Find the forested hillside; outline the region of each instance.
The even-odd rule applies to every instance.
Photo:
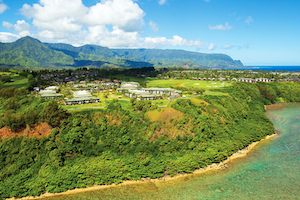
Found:
[[[67,113],[53,101],[45,101],[35,97],[27,96],[25,90],[1,89],[0,94],[0,115],[1,127],[17,130],[23,129],[27,126],[33,127],[41,123],[47,123],[53,127],[49,135],[36,138],[23,136],[7,138],[0,134],[0,198],[19,197],[34,195],[38,196],[46,192],[61,192],[71,189],[104,184],[119,183],[125,180],[139,180],[144,177],[157,178],[167,175],[173,176],[179,173],[189,173],[196,169],[224,160],[238,150],[273,133],[274,129],[272,124],[264,113],[264,103],[283,101],[300,101],[300,83],[280,83],[258,84],[236,83],[235,85],[222,90],[230,95],[218,96],[203,95],[196,101],[181,99],[173,102],[168,109],[174,115],[168,115],[161,119],[148,119],[148,112],[159,112],[163,114],[163,110],[152,105],[147,101],[132,102],[130,107],[123,109],[117,99],[112,101],[107,109],[76,112]],[[171,134],[166,127],[173,126]]]
[[[232,67],[243,67],[243,64],[239,61],[233,60],[230,56],[223,54],[206,54],[202,53],[192,52],[181,50],[170,50],[148,49],[112,49],[112,51],[120,56],[128,56],[134,58],[138,60],[150,62],[155,64],[155,68],[156,67],[177,66],[178,67],[188,64],[190,68],[191,67]]]
[[[187,65],[194,68],[229,67],[241,67],[244,65],[239,61],[235,61],[227,55],[223,54],[207,54],[177,50],[142,49],[112,49],[95,45],[86,45],[79,47],[75,47],[69,44],[57,43],[43,43],[28,36],[11,43],[0,43],[0,65],[6,65],[7,67],[30,68],[60,68],[81,67],[85,66],[94,67],[102,67],[106,68],[119,67],[132,68],[149,67],[153,66],[158,67],[182,67]]]
[[[0,43],[0,64],[13,65],[27,66],[36,67],[41,66],[41,62],[45,66],[50,64],[73,65],[74,61],[72,57],[65,54],[59,51],[55,51],[51,49],[46,45],[42,43],[36,39],[29,37],[24,37],[12,43]]]

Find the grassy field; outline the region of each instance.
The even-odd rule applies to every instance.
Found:
[[[230,93],[226,93],[214,91],[205,91],[204,94],[205,95],[222,96],[225,96],[223,95],[228,96],[229,94]]]
[[[196,104],[197,105],[201,105],[202,104],[207,105],[208,103],[202,99],[198,97],[195,97],[190,99],[192,103]]]
[[[20,76],[17,74],[13,74],[12,76],[11,74],[12,80],[13,82],[2,84],[0,84],[0,89],[4,88],[13,87],[17,88],[26,87],[28,84],[28,79],[26,77]],[[3,72],[0,74],[5,75],[10,75],[8,74],[3,74],[7,72]]]
[[[170,107],[166,108],[162,108],[158,110],[150,111],[149,110],[146,114],[148,117],[152,122],[157,121],[166,121],[170,119],[171,118],[175,119],[179,119],[183,117],[184,115],[184,114],[177,110],[173,108],[169,108]]]
[[[93,104],[88,104],[72,105],[64,105],[63,107],[66,109],[81,109],[96,108],[94,109],[101,108],[105,107],[107,106],[103,103],[91,103]]]
[[[152,100],[152,102],[151,100],[152,104],[154,104],[160,107],[161,105],[161,107],[165,107],[168,106],[169,102],[168,100]]]
[[[105,101],[107,100],[120,99],[118,100],[123,99],[130,100],[130,98],[126,97],[123,95],[119,95],[115,93],[111,92],[109,93],[93,93],[93,95],[98,97],[99,99],[100,97],[100,101]],[[107,98],[103,97],[106,95],[107,95]]]
[[[202,88],[207,90],[216,88],[220,88],[227,87],[232,85],[232,83],[228,81],[205,81],[193,80],[183,79],[185,80],[177,79],[171,79],[167,80],[159,79],[150,79],[148,83],[147,84],[148,87],[174,87],[178,86],[191,88],[190,87]]]

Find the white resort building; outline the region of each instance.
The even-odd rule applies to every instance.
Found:
[[[250,78],[240,78],[239,81],[244,82],[254,83],[259,82],[271,82],[271,80],[267,78],[258,78],[254,79]]]
[[[59,89],[59,87],[57,86],[52,86],[45,88],[46,89],[40,91],[39,94],[42,98],[50,98],[52,99],[58,97],[63,96],[63,94],[58,93]]]
[[[71,99],[66,99],[65,104],[66,105],[80,104],[95,103],[99,103],[100,101],[100,99],[91,95],[91,93],[87,91],[82,90],[80,91],[74,91],[73,96],[73,98]]]
[[[157,98],[159,98],[164,95],[175,96],[177,96],[181,94],[183,92],[170,88],[154,88],[156,87],[148,88],[144,88],[138,89],[139,85],[140,87],[139,83],[133,82],[123,82],[121,85],[121,87],[117,89],[117,92],[120,93],[124,93],[125,95],[126,96],[132,98],[138,98],[142,100],[153,100]]]

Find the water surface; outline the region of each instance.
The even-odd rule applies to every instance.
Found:
[[[147,183],[143,183],[132,185],[128,185],[72,195],[47,198],[53,200],[73,200],[124,199],[128,199],[132,200],[137,199],[190,199],[287,199],[300,199],[300,148],[299,144],[300,138],[300,104],[292,104],[283,109],[268,111],[266,114],[274,124],[275,128],[279,133],[279,135],[269,140],[264,141],[259,144],[245,157],[237,159],[229,163],[229,167],[226,169],[208,172],[204,174],[192,175],[188,177],[163,182]]]

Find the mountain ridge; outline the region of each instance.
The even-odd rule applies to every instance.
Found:
[[[85,45],[77,47],[70,44],[60,43],[42,43],[37,39],[27,36],[10,43],[0,43],[0,64],[5,65],[12,65],[37,68],[41,67],[48,68],[54,67],[58,68],[71,67],[81,67],[85,66],[98,67],[129,67],[133,68],[140,67],[148,67],[153,66],[157,68],[162,67],[180,67],[185,66],[195,68],[212,68],[235,67],[243,67],[243,64],[239,61],[234,60],[229,56],[225,54],[211,54],[194,52],[182,50],[173,50],[169,49],[165,50],[157,49],[113,49],[96,45]]]

